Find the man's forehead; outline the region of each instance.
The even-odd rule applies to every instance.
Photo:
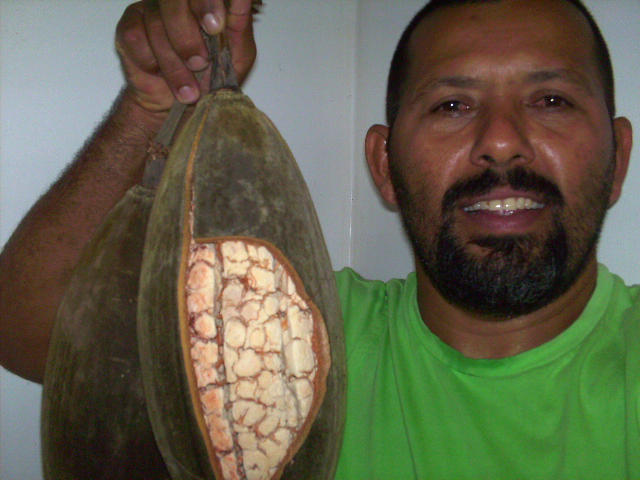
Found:
[[[490,32],[503,31],[514,39],[537,32],[541,35],[572,33],[571,37],[576,41],[581,42],[590,48],[594,45],[593,33],[585,16],[573,4],[566,0],[488,0],[464,2],[460,4],[444,6],[434,11],[423,19],[417,27],[411,39],[410,48],[429,48],[448,41],[455,41],[457,35],[464,39],[470,39],[475,35]]]
[[[411,38],[408,49],[410,64],[427,62],[422,66],[429,68],[433,63],[463,55],[480,58],[488,51],[494,54],[504,51],[505,57],[516,52],[536,52],[540,55],[563,57],[570,62],[582,62],[595,68],[595,42],[593,33],[587,20],[577,8],[566,0],[493,0],[482,2],[473,2],[460,5],[443,7],[424,18],[417,27]],[[416,69],[414,64],[409,70]]]

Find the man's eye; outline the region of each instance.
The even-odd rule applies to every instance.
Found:
[[[459,113],[469,109],[469,106],[460,101],[456,100],[449,100],[437,106],[434,110],[435,112],[452,113]]]
[[[558,95],[545,95],[535,103],[535,105],[544,108],[563,108],[570,107],[573,105],[564,98]]]

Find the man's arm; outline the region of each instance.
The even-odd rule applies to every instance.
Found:
[[[200,85],[193,72],[207,67],[207,51],[200,32],[201,27],[214,34],[224,27],[234,58],[234,66],[241,80],[246,76],[256,56],[252,29],[251,0],[233,0],[227,16],[221,0],[162,0],[137,2],[126,9],[117,27],[116,44],[128,82],[104,121],[60,178],[34,205],[19,225],[0,254],[0,365],[32,381],[42,382],[50,337],[58,307],[80,255],[104,218],[130,187],[141,179],[148,144],[166,117],[169,108],[176,98],[185,103],[193,103],[204,93],[206,77]]]

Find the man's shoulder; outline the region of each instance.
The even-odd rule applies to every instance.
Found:
[[[640,284],[629,285],[619,276],[609,270],[605,265],[598,264],[598,277],[596,289],[593,294],[592,301],[598,301],[606,304],[607,310],[614,310],[620,313],[632,311],[640,311]]]
[[[589,337],[589,345],[594,342],[600,345],[612,342],[624,348],[626,355],[640,356],[640,285],[628,285],[622,278],[608,270],[604,265],[600,264],[598,268],[598,276],[596,288],[589,303],[582,314],[581,318],[594,324],[592,333]]]
[[[377,300],[388,301],[389,296],[395,296],[402,293],[405,288],[411,288],[415,283],[415,275],[412,271],[405,279],[394,278],[386,281],[367,279],[350,267],[345,267],[335,273],[336,280],[340,297],[342,302],[350,302],[355,300],[359,303],[363,300]]]
[[[377,345],[387,329],[390,317],[395,317],[405,304],[415,300],[415,274],[411,273],[404,279],[393,279],[386,281],[366,279],[351,268],[345,268],[335,274],[343,313],[347,346],[368,344]]]

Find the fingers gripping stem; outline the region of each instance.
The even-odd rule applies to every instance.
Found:
[[[204,33],[211,58],[211,76],[210,91],[215,91],[224,88],[234,90],[240,90],[232,63],[230,50],[223,33],[217,36],[210,36]]]

